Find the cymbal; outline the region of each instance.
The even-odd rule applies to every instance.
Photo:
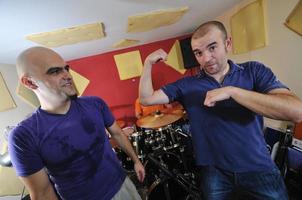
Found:
[[[182,118],[183,116],[183,111],[177,110],[177,111],[173,109],[169,111],[167,110],[166,110],[162,112],[159,111],[143,117],[137,120],[136,125],[143,128],[159,128],[170,124]]]

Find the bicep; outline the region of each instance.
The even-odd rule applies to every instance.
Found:
[[[169,103],[169,99],[167,95],[160,89],[155,91],[154,91],[152,95],[149,97],[140,97],[140,100],[141,104],[145,105],[146,106],[148,105],[163,104]]]
[[[26,187],[28,189],[32,199],[43,199],[41,198],[50,199],[56,199],[56,195],[55,193],[52,185],[47,174],[43,168],[39,171],[31,175],[24,177],[20,177],[20,178]]]
[[[114,123],[109,127],[107,127],[107,129],[111,136],[114,137],[120,134],[122,134],[122,130],[121,129],[116,122],[115,120]]]

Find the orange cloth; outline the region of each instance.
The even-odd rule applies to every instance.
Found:
[[[163,104],[159,105],[145,106],[144,106],[139,103],[139,99],[136,99],[135,104],[135,111],[136,115],[140,114],[141,116],[142,117],[150,114],[155,112],[159,110],[161,110],[165,108]]]

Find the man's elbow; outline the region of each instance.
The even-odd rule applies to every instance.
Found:
[[[300,109],[295,109],[295,110],[291,119],[291,121],[297,124],[297,123],[301,123],[302,121],[302,108]]]
[[[139,98],[139,101],[141,105],[146,106],[152,105],[151,101],[149,100],[151,99],[145,98]]]
[[[293,119],[293,122],[297,124],[302,122],[302,114],[301,114],[297,116]]]

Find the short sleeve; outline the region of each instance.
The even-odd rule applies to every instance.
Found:
[[[104,121],[104,125],[107,127],[109,127],[114,123],[115,119],[113,115],[105,101],[99,98],[97,98],[97,103],[98,107],[100,110]]]
[[[9,142],[8,147],[11,160],[14,168],[15,168],[17,175],[23,177],[28,176],[37,172],[43,168],[44,166],[43,162],[37,150],[35,141],[28,129],[23,127],[24,126],[17,126],[9,135]]]
[[[258,62],[254,62],[254,66],[252,68],[254,76],[255,82],[255,90],[262,93],[267,93],[273,89],[282,88],[288,89],[288,87],[286,86],[279,80],[277,78],[274,74],[271,69],[262,64]]]
[[[168,84],[162,87],[161,88],[162,91],[167,95],[169,99],[169,103],[174,101],[178,101],[181,102],[182,93],[180,87],[181,89],[181,83],[182,85],[181,79],[173,83]]]

